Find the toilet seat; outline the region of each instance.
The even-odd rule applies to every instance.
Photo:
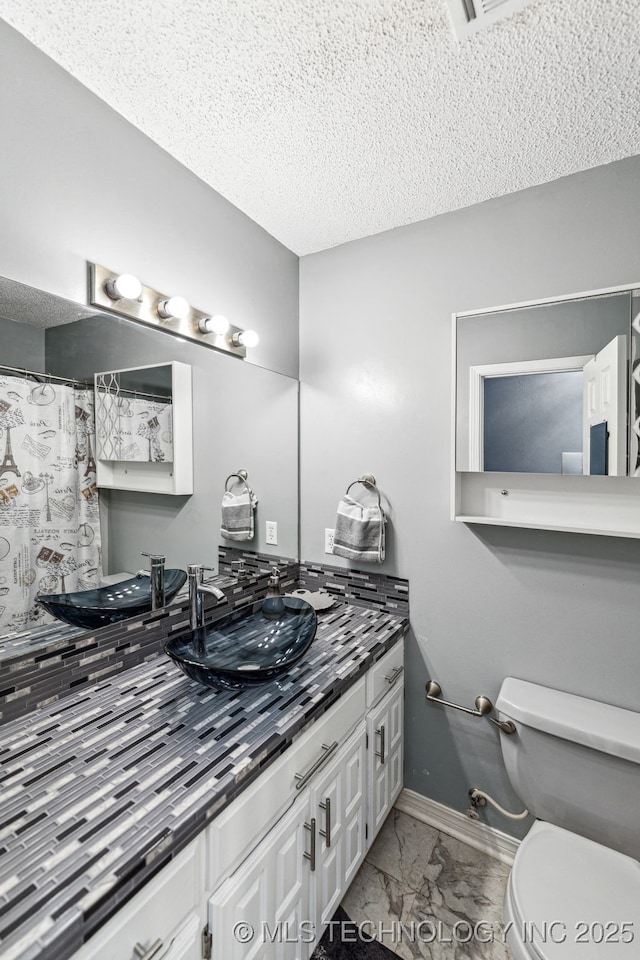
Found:
[[[546,822],[536,821],[516,854],[505,897],[505,920],[508,925],[508,942],[516,960],[607,960],[640,958],[640,862],[616,851]]]

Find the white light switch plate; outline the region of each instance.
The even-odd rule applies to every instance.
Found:
[[[325,528],[325,554],[333,554],[334,538],[334,534],[335,532],[333,528]]]

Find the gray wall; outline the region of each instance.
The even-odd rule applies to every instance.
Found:
[[[220,536],[220,505],[227,475],[242,467],[248,470],[249,482],[259,500],[255,516],[256,529],[253,540],[236,545],[269,554],[298,558],[298,381],[122,318],[99,316],[46,330],[47,370],[56,374],[91,380],[95,372],[178,360],[191,365],[193,382],[194,494],[187,497],[104,490],[108,520],[108,572],[135,571],[148,562],[139,556],[141,551],[165,553],[170,567],[202,562],[217,566],[217,545],[224,542]],[[278,546],[265,544],[265,519],[278,521]]]
[[[388,560],[378,569],[410,578],[413,633],[407,643],[406,786],[463,811],[470,785],[485,788],[513,809],[521,806],[506,784],[497,731],[491,724],[424,703],[424,682],[431,677],[441,682],[446,697],[471,706],[479,693],[495,698],[503,676],[512,675],[637,710],[640,649],[638,642],[638,583],[640,579],[640,542],[530,530],[468,526],[449,521],[451,442],[451,313],[640,281],[640,158],[633,158],[304,258],[301,263],[301,422],[302,558],[323,561],[324,527],[334,527],[336,505],[347,484],[364,471],[374,472],[391,505]],[[517,828],[490,812],[489,820],[507,832]]]
[[[262,341],[251,353],[251,362],[296,377],[298,370],[298,258],[121,117],[7,25],[0,21],[0,126],[3,132],[0,156],[0,274],[78,302],[86,302],[86,260],[97,262],[116,270],[136,273],[142,281],[164,293],[184,295],[198,309],[226,314],[235,325],[257,329]]]
[[[26,368],[36,371],[43,371],[45,367],[45,331],[13,320],[0,317],[0,339],[2,343],[1,360],[4,364]]]

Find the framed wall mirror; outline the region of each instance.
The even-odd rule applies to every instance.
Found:
[[[454,344],[452,518],[472,522],[541,527],[640,537],[639,491],[635,482],[640,475],[640,291],[637,284],[457,314],[453,319]]]
[[[42,635],[42,645],[69,628],[59,623],[46,627],[32,600],[39,588],[54,592],[96,588],[101,578],[135,572],[147,564],[140,552],[163,553],[170,568],[200,562],[216,567],[219,546],[229,545],[220,534],[220,509],[226,478],[242,466],[258,499],[254,538],[239,545],[244,551],[296,560],[298,556],[298,380],[146,326],[0,277],[0,325],[3,341],[6,389],[15,391],[21,379],[24,427],[8,430],[12,443],[6,452],[8,419],[0,429],[6,463],[0,478],[0,511],[4,510],[4,526],[0,531],[0,611],[0,647],[6,635]],[[158,468],[172,473],[181,457],[175,429],[165,431],[159,459],[152,430],[133,431],[142,458],[151,451],[151,460],[99,458],[93,415],[80,413],[84,404],[93,404],[95,374],[117,373],[120,391],[156,393],[164,400],[176,404],[181,393],[180,374],[190,373],[193,417],[192,494],[185,489],[148,493],[146,488],[96,482],[101,463],[112,471]],[[60,473],[63,464],[81,473],[77,503],[93,512],[91,518],[67,519],[72,500]],[[66,399],[68,415],[54,414],[53,393],[61,394],[58,385],[82,392],[82,402]],[[17,532],[23,522],[36,528],[31,537],[43,552],[38,561],[26,553]],[[39,458],[52,446],[62,424],[66,445],[50,468]],[[24,612],[12,617],[7,599],[12,585],[29,598]],[[278,522],[278,544],[266,544],[266,520]],[[58,518],[62,547],[48,546],[48,534]],[[20,429],[30,434],[26,450]],[[33,466],[26,465],[26,454],[35,459]],[[51,522],[47,520],[47,492]]]

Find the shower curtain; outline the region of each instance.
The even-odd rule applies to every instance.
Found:
[[[10,376],[0,376],[0,634],[10,633],[52,620],[35,601],[36,593],[55,593],[91,589],[101,585],[101,545],[94,451],[95,432],[93,391]]]

